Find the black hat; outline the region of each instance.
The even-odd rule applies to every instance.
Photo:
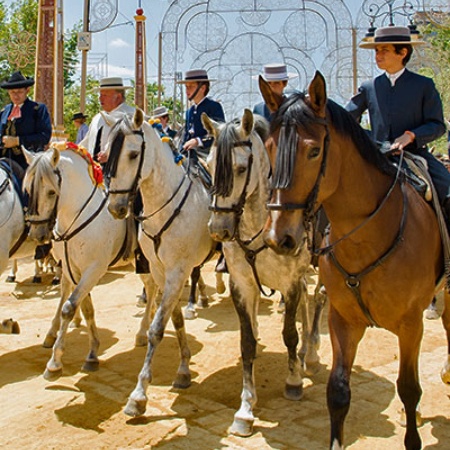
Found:
[[[85,119],[88,117],[81,112],[76,112],[78,113],[73,114],[72,119],[72,121],[83,119]]]
[[[8,80],[0,84],[0,87],[4,89],[16,89],[28,87],[32,86],[35,82],[33,78],[27,77],[26,77],[19,71],[17,71],[12,74]]]
[[[178,84],[185,84],[191,82],[206,82],[215,81],[217,80],[212,80],[208,78],[208,75],[206,70],[202,69],[193,69],[185,72],[185,78],[182,80],[177,81]]]

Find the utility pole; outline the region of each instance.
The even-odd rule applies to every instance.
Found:
[[[91,36],[89,32],[89,16],[90,0],[84,0],[83,24],[82,31],[83,32],[78,34],[78,48],[81,52],[81,78],[80,101],[80,110],[83,114],[85,112],[86,98],[87,64],[87,56],[90,49],[91,43]]]
[[[146,43],[145,22],[146,18],[143,10],[140,6],[140,1],[139,6],[134,17],[136,23],[135,44],[135,104],[147,114],[147,90],[146,67]]]

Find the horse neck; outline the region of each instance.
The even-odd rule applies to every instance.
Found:
[[[61,155],[58,167],[61,174],[61,182],[59,199],[58,204],[58,220],[62,223],[67,221],[71,222],[76,214],[81,210],[92,193],[95,190],[94,194],[86,209],[87,213],[91,213],[93,209],[99,205],[102,197],[101,189],[95,186],[90,176],[85,162],[82,157],[72,152],[68,152]]]
[[[331,135],[328,159],[323,185],[324,190],[331,189],[329,195],[322,202],[335,236],[340,236],[349,232],[359,225],[376,210],[387,194],[394,181],[393,177],[384,174],[377,168],[362,157],[353,142],[338,136]],[[384,229],[389,230],[385,234],[388,240],[397,232],[402,211],[403,204],[401,190],[398,184],[381,210],[356,234],[356,240],[360,239],[364,240],[369,235],[375,231],[378,238]]]
[[[144,215],[149,214],[163,205],[171,196],[182,182],[185,175],[185,171],[182,166],[177,165],[174,160],[172,152],[170,148],[166,148],[167,144],[160,142],[155,142],[154,144],[146,145],[142,175],[140,186],[144,207]],[[185,189],[180,189],[181,196],[185,191]],[[183,182],[188,186],[188,179]]]

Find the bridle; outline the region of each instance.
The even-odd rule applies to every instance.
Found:
[[[244,252],[245,258],[251,267],[255,279],[259,289],[262,294],[271,297],[275,292],[272,288],[269,294],[265,292],[260,281],[256,268],[256,256],[262,251],[268,247],[264,244],[255,250],[250,249],[249,246],[261,235],[263,228],[260,229],[252,238],[245,240],[241,239],[239,227],[247,196],[247,192],[251,177],[254,156],[253,155],[253,142],[249,139],[244,141],[235,141],[232,146],[233,148],[242,147],[248,147],[250,151],[248,161],[247,172],[244,186],[237,202],[232,204],[230,207],[223,207],[217,206],[217,195],[213,194],[209,210],[215,213],[232,213],[234,220],[234,234],[231,240],[235,240]]]

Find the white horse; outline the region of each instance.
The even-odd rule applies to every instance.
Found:
[[[280,291],[285,301],[283,336],[288,353],[288,372],[284,394],[287,399],[300,400],[303,394],[303,382],[301,372],[301,361],[296,350],[299,338],[296,323],[297,308],[300,304],[302,319],[302,357],[307,368],[311,371],[318,367],[319,357],[317,351],[319,336],[318,326],[310,333],[306,282],[305,276],[312,259],[305,243],[297,255],[288,257],[278,255],[263,243],[262,230],[268,216],[266,205],[270,191],[270,164],[264,143],[268,133],[268,123],[260,116],[254,116],[250,110],[246,109],[241,120],[218,124],[203,113],[202,123],[210,135],[214,136],[214,142],[207,162],[213,176],[211,215],[208,227],[213,238],[223,242],[223,249],[230,273],[230,291],[240,321],[243,374],[243,387],[240,407],[235,416],[230,432],[240,436],[249,436],[252,432],[254,419],[253,410],[257,400],[253,364],[256,354],[258,332],[257,317],[261,292],[269,295],[267,288]],[[317,313],[316,324],[324,306],[321,300]]]
[[[17,259],[34,255],[37,243],[27,238],[27,231],[24,218],[23,205],[19,193],[19,186],[15,186],[14,176],[8,160],[2,159],[0,162],[0,234],[2,237],[0,241],[0,275],[4,272],[11,260],[11,265],[10,272],[6,280],[8,282],[14,282],[16,278],[17,268]],[[41,275],[42,271],[40,261],[35,260],[35,274],[33,282],[38,283],[41,281]]]
[[[134,259],[134,245],[137,240],[129,239],[133,232],[128,233],[126,221],[118,221],[112,218],[106,206],[107,197],[98,177],[101,173],[85,151],[76,148],[66,151],[59,151],[67,145],[55,144],[46,152],[35,154],[24,151],[29,165],[24,181],[25,188],[29,194],[29,203],[27,219],[30,223],[30,237],[41,243],[48,242],[54,234],[54,252],[62,264],[61,301],[44,342],[45,347],[53,347],[52,356],[47,365],[44,375],[45,379],[55,379],[62,374],[62,358],[66,333],[70,322],[74,317],[80,305],[86,321],[89,335],[90,350],[83,366],[84,371],[93,371],[98,369],[98,353],[99,341],[90,292],[110,267],[128,264]],[[145,333],[149,322],[152,305],[149,301],[136,340],[136,345],[146,345]],[[151,276],[142,277],[149,298],[153,298],[154,286]]]
[[[213,254],[216,244],[209,235],[207,224],[209,217],[209,195],[199,178],[177,163],[178,156],[168,143],[162,142],[156,131],[144,119],[142,111],[138,109],[131,121],[127,116],[118,121],[111,131],[107,146],[109,150],[108,163],[105,173],[109,180],[109,209],[115,217],[122,219],[129,214],[130,201],[134,196],[138,187],[143,197],[143,214],[141,218],[141,229],[139,233],[139,242],[150,264],[151,272],[162,293],[162,298],[148,332],[148,348],[144,364],[139,376],[137,385],[129,398],[125,411],[129,416],[139,416],[145,412],[147,399],[146,390],[152,379],[151,365],[154,353],[162,339],[168,320],[172,318],[180,348],[181,360],[173,386],[180,388],[187,388],[191,382],[189,363],[191,355],[188,347],[183,317],[180,302],[180,297],[186,281],[194,268],[203,264]]]

